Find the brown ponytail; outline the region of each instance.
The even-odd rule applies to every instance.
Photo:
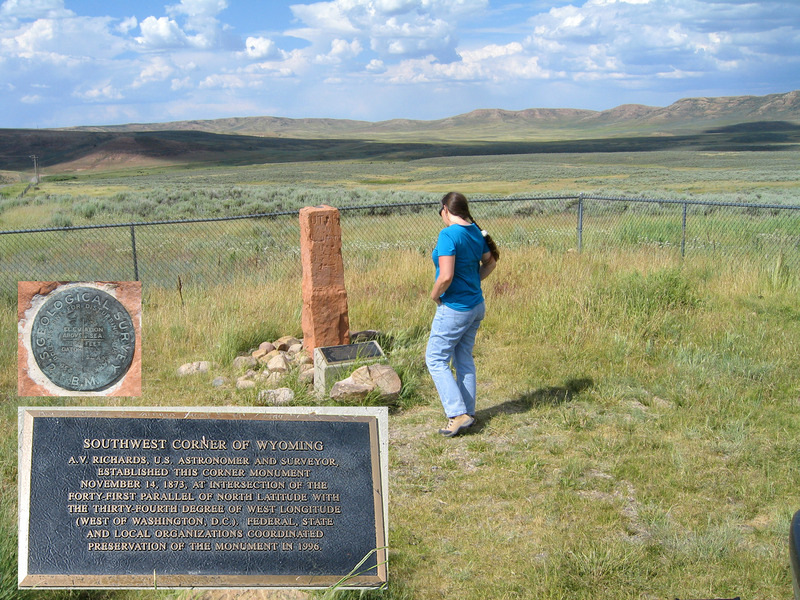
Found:
[[[491,254],[495,261],[499,261],[500,254],[496,244],[492,238],[487,231],[480,228],[480,227],[474,219],[471,219],[472,223],[476,225],[480,229],[483,236],[489,248]]]
[[[442,197],[441,205],[446,207],[451,214],[469,221],[476,225],[480,229],[489,248],[491,254],[495,261],[499,260],[500,254],[496,244],[490,235],[478,225],[470,213],[467,199],[463,194],[456,192],[451,192]]]

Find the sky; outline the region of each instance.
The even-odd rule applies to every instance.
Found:
[[[0,128],[40,128],[258,116],[333,118],[377,121],[399,118],[432,120],[480,109],[573,108],[604,110],[628,103],[666,106],[682,98],[704,96],[763,95],[800,89],[800,0],[334,0],[305,3],[265,0],[4,0],[0,2]]]

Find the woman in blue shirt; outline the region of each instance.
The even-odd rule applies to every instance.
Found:
[[[426,351],[426,364],[434,382],[448,420],[447,427],[438,431],[450,438],[474,423],[476,399],[476,371],[472,352],[477,331],[485,314],[485,306],[480,284],[495,268],[499,253],[491,237],[479,228],[470,214],[467,200],[461,193],[451,192],[443,197],[439,213],[446,227],[440,232],[432,256],[436,269],[436,279],[431,292],[431,298],[437,306]],[[451,362],[455,370],[455,379],[451,370]]]

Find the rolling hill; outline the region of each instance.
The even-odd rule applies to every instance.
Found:
[[[377,122],[336,119],[293,119],[277,117],[251,117],[42,130],[0,129],[0,158],[0,170],[30,169],[29,155],[37,155],[42,166],[61,171],[107,168],[150,164],[219,163],[223,164],[350,159],[404,159],[442,156],[550,152],[595,152],[679,149],[734,150],[776,150],[800,147],[800,91],[762,96],[746,96],[682,99],[665,108],[626,104],[606,111],[540,108],[517,111],[483,109],[443,119],[427,121],[399,119]]]
[[[294,119],[275,117],[249,117],[196,121],[182,121],[157,124],[132,124],[116,126],[72,128],[84,132],[201,131],[211,133],[300,138],[412,139],[416,141],[553,139],[552,135],[555,130],[582,136],[589,133],[658,133],[660,128],[668,127],[672,133],[691,133],[710,126],[759,121],[800,121],[800,91],[764,96],[743,96],[712,98],[692,98],[680,100],[665,108],[636,105],[624,105],[605,111],[570,109],[529,109],[518,111],[495,109],[482,109],[443,119],[426,121],[401,119],[373,122],[338,119]]]

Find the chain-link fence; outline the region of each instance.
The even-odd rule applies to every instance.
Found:
[[[0,231],[0,293],[16,295],[17,280],[141,280],[145,286],[175,286],[179,279],[183,285],[205,286],[242,278],[266,280],[300,274],[299,224],[298,211],[213,219],[150,222],[9,231]],[[482,228],[488,229],[502,249],[537,246],[556,251],[592,252],[618,248],[650,248],[655,251],[689,259],[701,255],[775,266],[793,273],[800,264],[800,206],[749,204],[572,195],[513,199],[471,199],[472,211]],[[415,249],[427,255],[441,226],[436,203],[421,203],[340,208],[345,269],[352,258],[376,256],[389,249]]]

